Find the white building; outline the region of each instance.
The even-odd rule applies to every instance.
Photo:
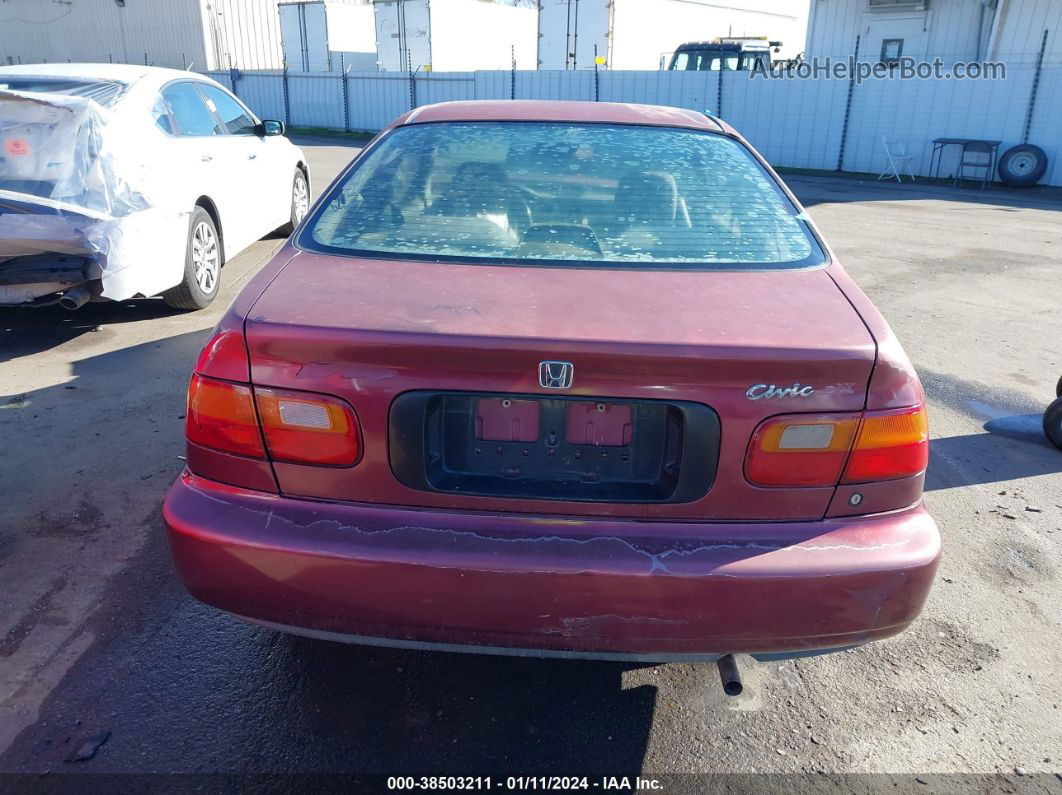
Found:
[[[282,57],[276,0],[63,0],[3,0],[0,4],[0,63],[73,61],[143,63],[166,67],[205,69],[257,69],[282,67]]]
[[[912,57],[922,61],[940,58],[947,63],[959,61],[1002,61],[1013,65],[1034,63],[1040,50],[1045,29],[1049,32],[1044,64],[1062,62],[1062,0],[811,0],[806,50],[807,57],[845,57],[853,55],[857,36],[860,40],[858,57],[862,60],[888,60],[898,57]]]
[[[658,69],[682,43],[694,41],[709,41],[718,37],[759,37],[782,42],[779,57],[792,58],[804,50],[809,0],[732,0],[725,2],[710,0],[539,0],[539,44],[538,69],[594,68],[595,56],[605,59],[603,65],[611,69],[636,70]]]
[[[517,69],[534,69],[536,57],[536,0],[374,0],[377,45],[380,71],[396,71],[429,69],[435,71],[465,71],[507,69],[515,62]]]
[[[373,4],[371,0],[284,0],[278,7],[283,54],[289,70],[297,72],[320,72],[344,70],[361,71],[376,71],[378,58]]]

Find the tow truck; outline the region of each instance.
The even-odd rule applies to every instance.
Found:
[[[758,68],[770,69],[772,51],[778,53],[782,45],[782,41],[770,41],[765,37],[718,37],[710,41],[687,42],[679,46],[673,54],[667,69],[671,71],[712,71],[727,70],[752,71]]]

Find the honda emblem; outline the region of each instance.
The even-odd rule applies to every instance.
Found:
[[[568,362],[558,361],[542,361],[539,365],[539,381],[541,387],[549,389],[567,389],[572,386],[574,374],[574,365]]]

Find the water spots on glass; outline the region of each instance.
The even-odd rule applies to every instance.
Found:
[[[723,135],[660,127],[547,123],[480,122],[415,125],[396,129],[377,145],[332,193],[310,231],[311,239],[327,250],[433,258],[448,257],[478,261],[552,262],[561,265],[693,267],[790,267],[819,264],[823,258],[803,219],[744,147]]]

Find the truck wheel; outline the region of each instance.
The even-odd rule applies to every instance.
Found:
[[[1001,158],[998,165],[998,172],[1001,179],[1005,184],[1014,187],[1033,187],[1046,173],[1048,163],[1046,153],[1039,147],[1028,143],[1010,148]]]
[[[1053,402],[1046,410],[1043,417],[1043,423],[1044,431],[1048,439],[1058,448],[1062,450],[1062,396]]]
[[[290,221],[278,230],[281,234],[290,235],[307,214],[310,204],[310,198],[308,182],[305,174],[301,169],[297,168],[293,179]]]
[[[208,307],[217,295],[220,283],[221,261],[221,242],[215,225],[209,214],[202,207],[196,207],[192,214],[186,252],[184,276],[182,283],[164,292],[162,296],[167,305],[176,309],[199,310]]]

